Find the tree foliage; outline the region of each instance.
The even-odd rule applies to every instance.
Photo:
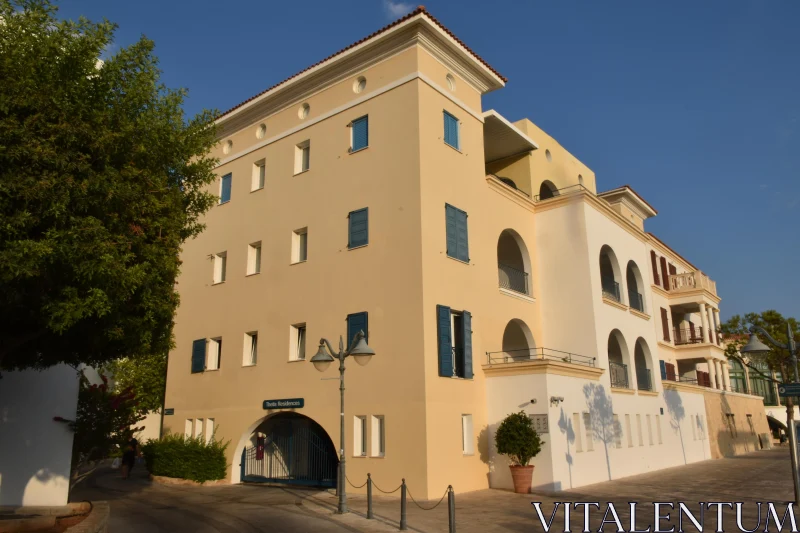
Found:
[[[749,326],[758,326],[766,330],[773,339],[784,345],[788,345],[787,324],[791,325],[794,336],[796,342],[800,342],[800,334],[797,330],[798,323],[796,319],[791,317],[785,318],[777,310],[768,310],[761,313],[748,313],[743,317],[739,315],[734,315],[720,327],[726,340],[726,356],[736,359],[749,368],[770,381],[775,381],[768,373],[764,373],[763,369],[767,368],[780,372],[784,381],[793,380],[794,370],[789,351],[772,346],[766,339],[760,336],[760,340],[772,348],[767,354],[759,355],[749,355],[744,359],[738,352],[749,340]]]
[[[541,451],[542,442],[538,434],[533,427],[531,418],[523,411],[516,413],[509,414],[500,424],[495,435],[495,442],[498,453],[508,456],[516,466],[527,466],[529,461]]]
[[[0,368],[42,368],[58,363],[99,365],[111,359],[168,352],[172,341],[173,314],[179,300],[174,286],[179,267],[178,253],[182,242],[203,230],[200,218],[216,200],[205,188],[213,180],[216,161],[207,154],[215,142],[214,114],[208,110],[186,121],[181,107],[187,91],[168,89],[162,84],[153,42],[144,37],[102,62],[97,60],[111,44],[116,26],[108,21],[95,23],[83,18],[76,21],[58,20],[56,8],[47,0],[0,0],[0,318],[4,327],[0,342]]]
[[[163,403],[166,378],[167,358],[166,354],[160,355],[144,355],[119,359],[112,361],[103,368],[112,378],[114,389],[118,391],[131,389],[135,394],[138,402],[137,409],[140,414],[147,414],[161,409]]]

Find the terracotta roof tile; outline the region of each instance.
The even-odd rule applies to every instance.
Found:
[[[422,4],[413,11],[354,43],[329,56],[299,72],[270,87],[220,114],[217,119],[221,118],[249,102],[274,89],[282,85],[313,68],[383,33],[405,21],[410,19],[420,14],[423,14],[439,27],[492,72],[505,82],[509,81],[493,68],[483,59],[473,51],[447,28],[427,11]]]

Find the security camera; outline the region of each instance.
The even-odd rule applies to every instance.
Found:
[[[531,399],[530,402],[532,404],[536,404],[537,402],[537,400],[535,399]]]

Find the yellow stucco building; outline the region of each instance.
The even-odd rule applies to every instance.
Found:
[[[643,228],[656,211],[627,185],[598,194],[594,173],[529,120],[511,121],[481,105],[482,95],[505,86],[503,77],[422,8],[220,115],[219,180],[213,187],[221,202],[205,216],[206,232],[185,244],[178,287],[181,295],[168,371],[165,426],[169,431],[229,440],[230,481],[263,480],[333,485],[339,438],[339,394],[336,368],[319,374],[309,362],[322,336],[335,343],[363,329],[376,354],[366,367],[347,360],[345,430],[348,479],[358,486],[369,472],[380,486],[395,487],[404,477],[417,498],[437,497],[451,483],[459,491],[511,486],[506,462],[493,450],[493,431],[508,412],[526,410],[546,441],[534,475],[534,486],[565,488],[712,457],[718,418],[733,425],[753,447],[767,430],[761,398],[732,392],[717,334],[719,297],[710,279]],[[737,412],[706,411],[707,395],[723,400]]]

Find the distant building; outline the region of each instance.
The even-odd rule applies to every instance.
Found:
[[[504,86],[506,79],[422,8],[220,115],[219,180],[210,189],[221,201],[205,218],[206,231],[183,246],[175,347],[169,358],[165,428],[178,433],[229,440],[230,482],[243,480],[334,485],[339,438],[339,394],[335,368],[321,375],[308,362],[322,336],[334,342],[364,329],[377,354],[367,367],[347,364],[345,424],[349,480],[362,485],[368,472],[381,487],[394,487],[405,477],[416,498],[437,498],[450,483],[460,491],[512,485],[506,461],[493,448],[494,429],[508,413],[523,410],[532,417],[546,444],[535,460],[534,486],[563,489],[739,452],[730,442],[755,450],[768,430],[761,397],[731,391],[729,372],[718,334],[720,298],[712,279],[644,228],[657,211],[628,185],[598,193],[595,173],[526,118],[512,123],[494,110],[483,111],[481,96]],[[283,404],[264,400],[303,399]]]

